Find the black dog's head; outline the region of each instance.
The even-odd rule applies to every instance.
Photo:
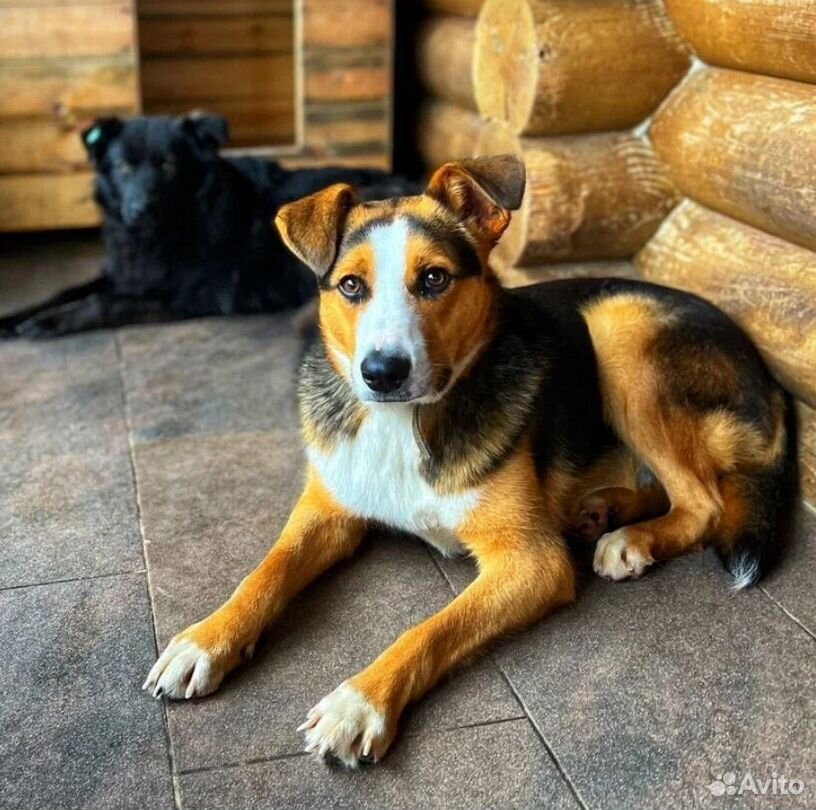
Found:
[[[149,227],[171,222],[190,204],[201,186],[203,176],[217,159],[218,149],[228,141],[228,122],[219,116],[194,115],[176,118],[161,116],[139,117],[124,121],[118,118],[101,118],[82,133],[83,142],[97,171],[96,186],[97,200],[108,214],[130,228]]]

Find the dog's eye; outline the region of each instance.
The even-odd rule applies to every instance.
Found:
[[[342,294],[347,298],[351,300],[359,300],[366,294],[366,286],[362,279],[356,276],[350,275],[346,275],[340,281],[338,287]]]
[[[164,161],[161,167],[162,171],[165,176],[170,177],[175,173],[176,167],[174,161]]]
[[[115,169],[119,172],[124,175],[130,174],[132,170],[132,166],[128,162],[124,160],[120,160],[115,163]]]
[[[449,285],[452,277],[448,271],[440,267],[431,267],[424,271],[420,277],[419,289],[419,293],[424,296],[432,296],[437,295],[444,291]]]

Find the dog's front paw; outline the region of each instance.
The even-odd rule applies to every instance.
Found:
[[[623,579],[640,577],[643,573],[654,561],[650,555],[642,550],[632,542],[626,528],[621,528],[602,537],[595,550],[593,566],[595,572],[602,577],[618,581]]]
[[[211,627],[212,617],[192,626],[173,638],[152,668],[142,688],[148,691],[156,698],[187,699],[206,696],[216,690],[226,674],[244,659],[251,657],[254,645],[238,646],[239,652],[234,652],[235,645],[228,641],[224,633],[216,634]]]
[[[375,762],[382,758],[394,736],[385,715],[375,708],[359,690],[346,681],[324,698],[310,710],[305,721],[297,730],[305,732],[305,750],[321,757],[332,756],[348,767],[355,768],[362,762]]]

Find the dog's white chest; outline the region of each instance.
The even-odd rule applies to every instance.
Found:
[[[340,504],[358,516],[418,535],[445,554],[452,554],[462,550],[455,530],[479,500],[479,492],[475,489],[453,495],[438,494],[419,473],[420,451],[413,436],[411,408],[386,405],[371,408],[355,439],[340,441],[329,454],[310,447],[307,455],[326,485]]]

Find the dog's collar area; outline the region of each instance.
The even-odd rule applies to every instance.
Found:
[[[430,448],[422,432],[420,412],[420,407],[415,407],[413,411],[412,422],[412,427],[414,439],[422,457],[422,461],[429,461],[432,456]]]

